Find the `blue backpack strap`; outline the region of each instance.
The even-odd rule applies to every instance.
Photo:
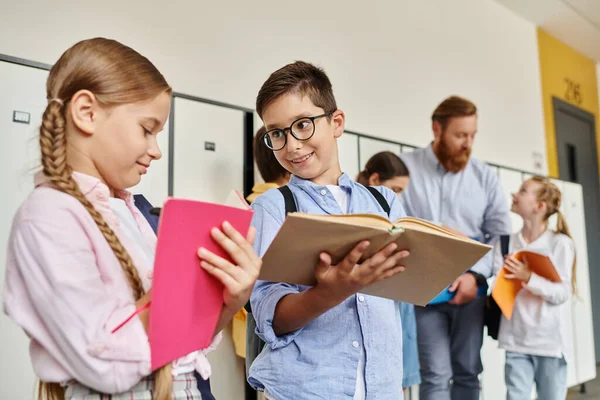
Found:
[[[383,194],[373,187],[369,186],[364,186],[368,189],[378,202],[384,211],[385,211],[389,218],[391,211],[390,207],[387,201],[383,195]]]
[[[292,193],[290,189],[287,185],[285,185],[278,188],[278,189],[284,198],[285,208],[285,213],[286,215],[290,213],[297,212],[297,207]],[[244,307],[248,313],[252,313],[251,305],[249,300]]]
[[[156,234],[158,227],[159,216],[152,212],[153,208],[152,204],[141,194],[137,194],[133,196],[135,205],[138,209],[144,216]]]

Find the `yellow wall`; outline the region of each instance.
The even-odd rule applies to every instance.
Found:
[[[553,107],[552,98],[556,97],[593,114],[596,120],[596,140],[598,147],[598,152],[600,156],[600,134],[598,128],[599,109],[596,64],[593,60],[577,52],[565,44],[538,28],[537,33],[540,62],[541,78],[548,160],[548,174],[553,177],[558,177],[559,172]],[[566,79],[579,86],[579,97],[569,90]]]

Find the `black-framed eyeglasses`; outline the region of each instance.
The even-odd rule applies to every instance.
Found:
[[[264,134],[263,139],[264,142],[269,149],[276,151],[283,149],[287,143],[287,132],[288,130],[297,141],[306,141],[312,138],[315,132],[315,120],[319,118],[332,116],[333,112],[329,112],[323,114],[311,117],[303,117],[296,120],[287,128],[283,129],[276,128],[268,131]]]

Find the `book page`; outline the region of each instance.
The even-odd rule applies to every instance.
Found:
[[[472,241],[472,239],[445,228],[421,219],[410,217],[405,217],[396,221],[394,225],[395,227],[406,228],[410,228],[441,235],[461,239],[467,241]]]
[[[251,209],[248,203],[243,197],[243,196],[240,192],[236,190],[232,190],[226,200],[224,204],[228,206],[247,210]]]

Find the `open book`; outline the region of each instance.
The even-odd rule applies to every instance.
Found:
[[[492,292],[492,295],[505,317],[510,320],[511,319],[515,301],[520,290],[523,288],[521,280],[515,279],[512,280],[505,277],[507,271],[503,268],[497,276],[495,285]],[[527,263],[530,270],[534,273],[552,282],[561,282],[561,279],[553,264],[547,255],[529,250],[522,250],[511,255],[518,260]]]
[[[397,242],[398,251],[408,250],[412,253],[401,263],[407,267],[405,271],[385,280],[376,283],[362,290],[363,293],[419,305],[425,306],[459,276],[467,270],[489,251],[491,247],[483,244],[431,223],[415,218],[402,218],[393,223],[383,217],[371,214],[329,215],[316,215],[301,213],[293,213],[288,215],[283,225],[264,256],[262,269],[259,279],[276,282],[283,282],[311,286],[315,285],[314,269],[318,262],[320,252],[330,253],[334,265],[338,263],[362,240],[369,240],[371,245],[363,258],[369,258],[391,242]]]

